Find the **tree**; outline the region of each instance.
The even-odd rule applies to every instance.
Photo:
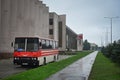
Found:
[[[107,45],[109,46],[103,47],[101,51],[102,51],[104,55],[111,59],[113,61],[120,64],[120,40],[116,41],[118,42],[114,41],[114,43]]]
[[[90,44],[86,39],[83,44],[83,50],[90,50]]]

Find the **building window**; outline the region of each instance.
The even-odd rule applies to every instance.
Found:
[[[62,47],[62,21],[60,21],[59,24],[59,47]]]
[[[49,29],[49,34],[52,35],[53,35],[53,29]]]
[[[49,25],[53,25],[53,19],[49,19]]]

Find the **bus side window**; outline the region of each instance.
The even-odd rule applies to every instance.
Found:
[[[53,49],[55,49],[55,41],[53,41]]]
[[[56,46],[54,47],[58,48],[58,44],[56,40],[55,44]]]
[[[48,49],[52,49],[52,40],[49,40],[49,44]]]
[[[50,41],[48,40],[46,40],[46,49],[49,49],[50,47]]]
[[[46,49],[46,40],[42,40],[42,49]]]

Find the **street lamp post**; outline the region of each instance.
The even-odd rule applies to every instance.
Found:
[[[111,45],[112,43],[112,22],[114,18],[120,18],[118,16],[116,17],[103,17],[106,18],[110,19],[111,29]]]

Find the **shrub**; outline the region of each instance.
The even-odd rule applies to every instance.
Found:
[[[119,40],[116,42],[115,40],[113,44],[109,44],[108,46],[102,48],[101,52],[107,57],[111,59],[112,61],[120,64],[120,40]]]

